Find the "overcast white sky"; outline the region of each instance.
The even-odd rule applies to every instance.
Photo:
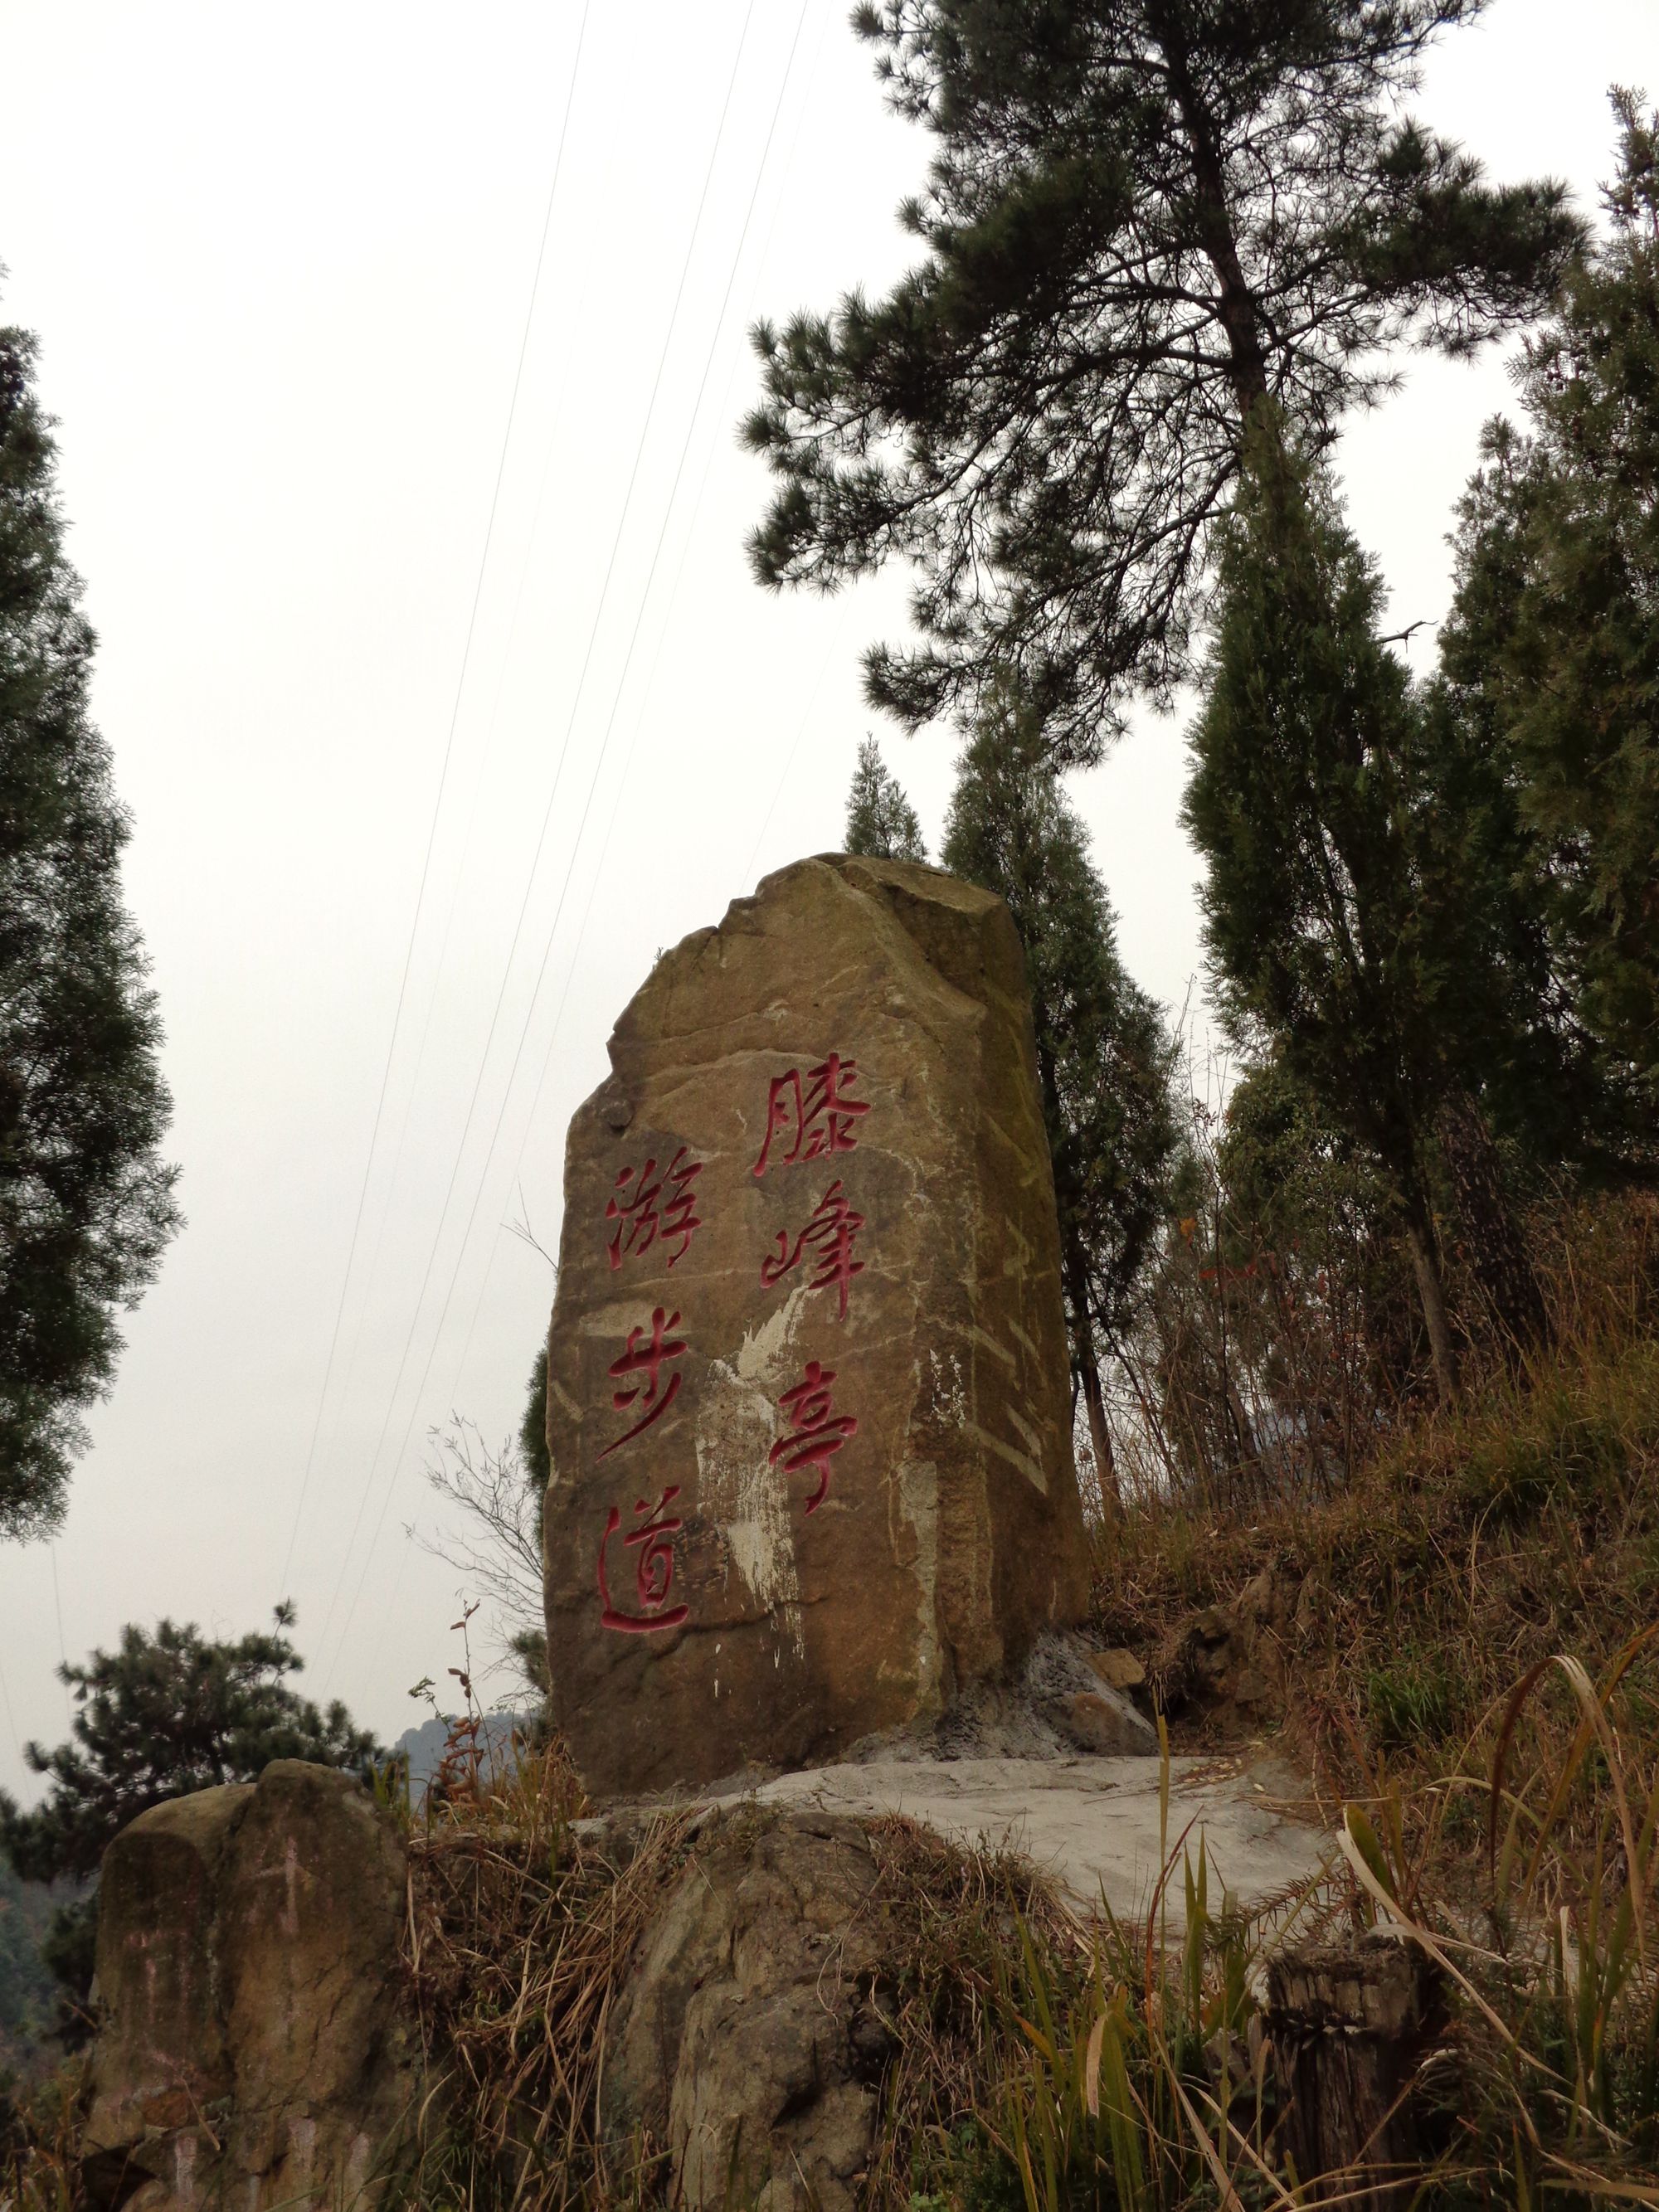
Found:
[[[425,1432],[458,1408],[496,1437],[514,1430],[552,1287],[546,1263],[504,1226],[517,1217],[555,1249],[565,1122],[604,1070],[606,1034],[653,955],[793,857],[836,844],[865,709],[857,655],[902,618],[898,575],[831,603],[765,598],[749,580],[741,546],[766,488],[732,429],[753,389],[746,325],[893,278],[908,258],[892,213],[923,169],[926,140],[887,115],[841,0],[591,1],[571,96],[582,0],[254,4],[0,0],[0,57],[11,92],[0,150],[0,315],[40,334],[44,399],[61,422],[63,495],[100,644],[95,702],[137,827],[126,877],[161,996],[187,1225],[138,1314],[56,1546],[0,1547],[0,1782],[26,1788],[19,1742],[64,1732],[54,1663],[163,1613],[241,1633],[291,1594],[313,1695],[325,1688],[387,1736],[419,1717],[404,1692],[453,1662],[455,1576],[407,1542],[404,1523],[431,1521]],[[1564,173],[1589,205],[1608,161],[1607,83],[1659,84],[1654,0],[1498,0],[1441,50],[1419,105],[1504,174]],[[1444,611],[1448,512],[1505,382],[1495,357],[1468,368],[1427,362],[1344,449],[1355,522],[1385,566],[1401,623]],[[1152,720],[1076,787],[1139,978],[1175,1005],[1197,968],[1192,860],[1174,821],[1183,773],[1179,725]],[[952,740],[947,732],[884,744],[935,837],[949,791]],[[567,100],[571,117],[509,441],[502,443]],[[377,1142],[370,1144],[406,958],[409,975]]]

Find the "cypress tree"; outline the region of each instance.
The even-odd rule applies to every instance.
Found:
[[[129,823],[112,792],[109,750],[88,717],[93,635],[79,607],[80,583],[64,556],[50,429],[32,390],[33,341],[17,330],[0,330],[0,1535],[40,1533],[60,1519],[71,1462],[86,1441],[78,1413],[108,1386],[120,1341],[114,1316],[139,1297],[179,1220],[173,1194],[176,1172],[158,1154],[171,1103],[155,1064],[161,1031],[139,936],[122,902],[118,870]]]
[[[925,861],[927,855],[919,819],[900,785],[883,763],[878,742],[867,735],[860,747],[848,798],[843,848],[847,853],[868,857]]]
[[[750,552],[762,583],[831,588],[899,555],[915,566],[916,651],[874,650],[866,665],[871,699],[912,726],[978,701],[1010,673],[1064,760],[1094,758],[1132,690],[1162,694],[1186,672],[1217,520],[1231,497],[1248,418],[1269,398],[1298,434],[1328,438],[1345,410],[1384,388],[1398,347],[1416,342],[1462,352],[1543,307],[1580,234],[1555,183],[1492,188],[1471,158],[1401,111],[1433,38],[1478,15],[1483,0],[882,0],[856,10],[856,29],[876,46],[891,105],[933,135],[927,190],[901,211],[924,257],[888,295],[757,330],[765,398],[744,427],[778,482]]]
[[[1525,346],[1518,379],[1530,434],[1497,420],[1486,431],[1483,461],[1461,508],[1456,601],[1443,638],[1443,665],[1451,696],[1503,763],[1530,841],[1528,872],[1547,918],[1556,972],[1582,1024],[1602,1045],[1610,1084],[1632,1083],[1650,1112],[1659,1085],[1659,118],[1623,91],[1613,95],[1620,136],[1616,179],[1605,195],[1611,235],[1569,276],[1558,318]]]
[[[1289,1079],[1306,1085],[1332,1122],[1382,1166],[1409,1249],[1441,1392],[1455,1393],[1456,1363],[1432,1224],[1431,1125],[1449,1086],[1444,1042],[1460,1016],[1461,972],[1445,949],[1414,861],[1413,823],[1425,794],[1413,787],[1417,709],[1405,667],[1380,639],[1381,584],[1309,468],[1289,457],[1267,423],[1256,437],[1221,552],[1222,599],[1206,698],[1195,726],[1184,821],[1208,865],[1201,896],[1209,964],[1224,1021],[1250,1059],[1279,1058]]]
[[[1052,770],[1042,726],[1006,695],[990,700],[962,757],[941,857],[947,869],[996,892],[1007,902],[1025,950],[1045,1118],[1054,1170],[1062,1245],[1062,1276],[1074,1377],[1085,1402],[1103,1500],[1113,1507],[1119,1498],[1097,1347],[1121,1329],[1161,1218],[1176,1129],[1169,1095],[1170,1052],[1155,1003],[1128,978],[1116,950],[1115,919],[1105,889],[1090,861],[1086,834]]]

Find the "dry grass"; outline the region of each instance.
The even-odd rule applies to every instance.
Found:
[[[1635,1629],[1659,1615],[1659,1339],[1656,1339],[1656,1219],[1649,1208],[1622,1206],[1578,1217],[1557,1245],[1549,1276],[1560,1340],[1547,1362],[1516,1381],[1496,1362],[1455,1412],[1424,1410],[1379,1436],[1372,1455],[1334,1496],[1264,1501],[1246,1520],[1158,1502],[1135,1511],[1098,1559],[1097,1618],[1103,1632],[1158,1662],[1192,1611],[1230,1600],[1265,1568],[1282,1579],[1290,1601],[1278,1636],[1291,1736],[1338,1792],[1360,1786],[1380,1761],[1408,1782],[1434,1774],[1518,1676],[1556,1651],[1572,1650],[1599,1676]],[[1560,1686],[1526,1721],[1530,1751],[1547,1759],[1571,1731],[1569,1702]],[[1659,1668],[1644,1651],[1625,1688],[1640,1726],[1659,1716]]]
[[[431,2083],[418,2129],[416,2199],[424,2204],[533,2212],[629,2197],[629,2179],[607,2173],[597,2115],[606,2024],[618,1983],[641,1935],[689,1855],[691,1820],[683,1813],[642,1821],[624,1850],[582,1837],[573,1825],[586,1808],[574,1772],[556,1745],[528,1759],[510,1777],[489,1782],[467,1773],[410,1836],[407,1955]]]
[[[910,1820],[893,1816],[872,1824],[870,1832],[879,1875],[873,1905],[885,1920],[892,1978],[884,1992],[894,2051],[883,2087],[883,2122],[866,2196],[871,2207],[905,2207],[927,2181],[960,2165],[963,2136],[994,2103],[1008,2063],[1010,2024],[1006,2000],[1010,1966],[1028,1938],[1079,1977],[1085,1973],[1089,1947],[1077,1923],[1022,1860],[1002,1852],[965,1853]]]
[[[659,2160],[622,2171],[603,2142],[599,2103],[606,2027],[621,1979],[647,1924],[709,1838],[727,1847],[736,1832],[729,1822],[704,1831],[684,1812],[610,1828],[610,1844],[572,1829],[581,1801],[556,1749],[529,1761],[509,1784],[459,1790],[411,1840],[409,1960],[434,2087],[422,2118],[410,2202],[484,2212],[562,2212],[567,2206],[636,2203],[658,2190]],[[878,1880],[867,1906],[880,1931],[882,2007],[892,2036],[880,2139],[866,2197],[872,2205],[907,2207],[915,2172],[948,2162],[956,2137],[994,2094],[1006,2052],[999,1992],[1026,1929],[1057,1952],[1081,1953],[1079,1929],[1024,1865],[1007,1855],[963,1853],[911,1821],[896,1817],[872,1825]]]

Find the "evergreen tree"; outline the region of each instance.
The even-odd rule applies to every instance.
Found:
[[[1532,432],[1525,438],[1500,419],[1486,428],[1484,461],[1462,507],[1455,604],[1441,644],[1449,695],[1504,764],[1531,842],[1530,873],[1547,918],[1559,975],[1584,1024],[1604,1045],[1613,1079],[1633,1077],[1651,1105],[1659,1085],[1659,117],[1643,114],[1632,94],[1613,96],[1621,131],[1617,179],[1606,195],[1611,236],[1569,276],[1558,319],[1526,345],[1518,378]]]
[[[552,1474],[547,1437],[548,1346],[544,1341],[538,1351],[528,1382],[526,1408],[520,1426],[520,1443],[526,1484],[534,1500],[534,1526],[538,1551],[542,1546],[545,1495]],[[545,1626],[538,1621],[519,1626],[510,1633],[510,1645],[522,1668],[527,1683],[542,1705],[544,1720],[550,1686]]]
[[[927,125],[935,146],[927,191],[902,211],[926,256],[886,298],[757,330],[766,393],[744,429],[780,482],[750,551],[760,581],[830,588],[900,554],[917,569],[915,653],[877,648],[866,664],[871,698],[914,726],[1012,675],[1063,760],[1093,758],[1133,688],[1163,693],[1183,672],[1215,521],[1231,493],[1247,418],[1268,398],[1300,434],[1328,438],[1346,410],[1383,388],[1404,342],[1462,351],[1538,311],[1580,235],[1557,184],[1492,188],[1472,159],[1400,112],[1435,34],[1476,15],[1483,0],[882,0],[856,12],[897,111]]]
[[[58,1671],[76,1700],[71,1741],[49,1752],[33,1741],[24,1747],[27,1764],[48,1781],[45,1801],[27,1811],[0,1790],[0,1851],[25,1881],[86,1880],[96,1876],[104,1850],[122,1827],[152,1807],[209,1786],[254,1780],[272,1759],[291,1758],[362,1771],[384,1755],[337,1700],[323,1710],[300,1697],[286,1681],[304,1665],[285,1632],[293,1626],[293,1608],[286,1603],[275,1610],[274,1632],[250,1634],[234,1642],[205,1640],[195,1626],[161,1620],[153,1632],[129,1625],[115,1653],[95,1650],[84,1667],[65,1662]],[[78,1995],[90,1980],[96,1899],[87,1898],[57,1912],[45,1948],[47,1961]]]
[[[1285,451],[1264,422],[1223,539],[1221,609],[1207,696],[1197,725],[1184,820],[1209,866],[1202,896],[1208,953],[1221,1010],[1232,1036],[1252,1059],[1278,1059],[1289,1082],[1307,1086],[1329,1124],[1381,1166],[1411,1254],[1437,1377],[1447,1395],[1455,1388],[1455,1359],[1431,1220],[1440,1146],[1483,1142],[1486,1122],[1472,1092],[1488,1063],[1522,1056],[1501,887],[1463,872],[1478,841],[1459,832],[1455,757],[1449,769],[1442,726],[1413,694],[1406,669],[1381,637],[1379,579],[1336,514],[1328,488]],[[1542,1310],[1525,1266],[1504,1245],[1508,1212],[1471,1166],[1468,1189],[1498,1215],[1481,1224],[1507,1331],[1536,1335]]]
[[[1111,1504],[1117,1496],[1097,1346],[1121,1328],[1159,1222],[1176,1133],[1170,1097],[1170,1051],[1155,1005],[1128,977],[1117,954],[1113,909],[1089,858],[1086,833],[1051,770],[1041,726],[1004,695],[989,701],[961,761],[941,857],[949,870],[998,893],[1008,905],[1024,946],[1045,1115],[1060,1224],[1063,1280],[1074,1376],[1084,1399],[1103,1497]]]
[[[538,1351],[526,1386],[526,1401],[519,1433],[526,1484],[538,1495],[544,1493],[552,1475],[547,1435],[547,1400],[549,1356],[545,1341]]]
[[[93,635],[79,608],[79,581],[64,559],[49,428],[32,390],[33,342],[16,330],[0,330],[0,1535],[40,1533],[60,1519],[71,1460],[86,1441],[77,1414],[107,1387],[120,1341],[114,1315],[142,1294],[178,1221],[172,1169],[157,1154],[170,1103],[155,1065],[160,1029],[139,937],[122,904],[118,867],[129,827],[112,789],[109,752],[87,714]]]
[[[844,845],[846,853],[869,857],[926,861],[927,853],[919,820],[899,783],[882,762],[878,744],[872,735],[862,742],[848,797]]]
[[[9,2075],[27,2060],[52,2021],[56,1993],[52,1976],[41,1954],[41,1943],[52,1908],[46,1892],[39,1886],[26,1886],[0,1857],[0,2142],[3,2142],[5,2087]]]

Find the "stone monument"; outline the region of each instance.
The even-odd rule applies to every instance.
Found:
[[[927,866],[830,854],[791,865],[663,957],[623,1015],[609,1046],[613,1073],[572,1120],[549,1377],[545,1600],[554,1711],[590,1790],[608,1796],[833,1759],[860,1738],[938,1716],[964,1687],[1008,1674],[1042,1632],[1082,1619],[1087,1554],[1071,1446],[1071,1401],[1056,1218],[1021,947],[1007,910],[995,896]]]

